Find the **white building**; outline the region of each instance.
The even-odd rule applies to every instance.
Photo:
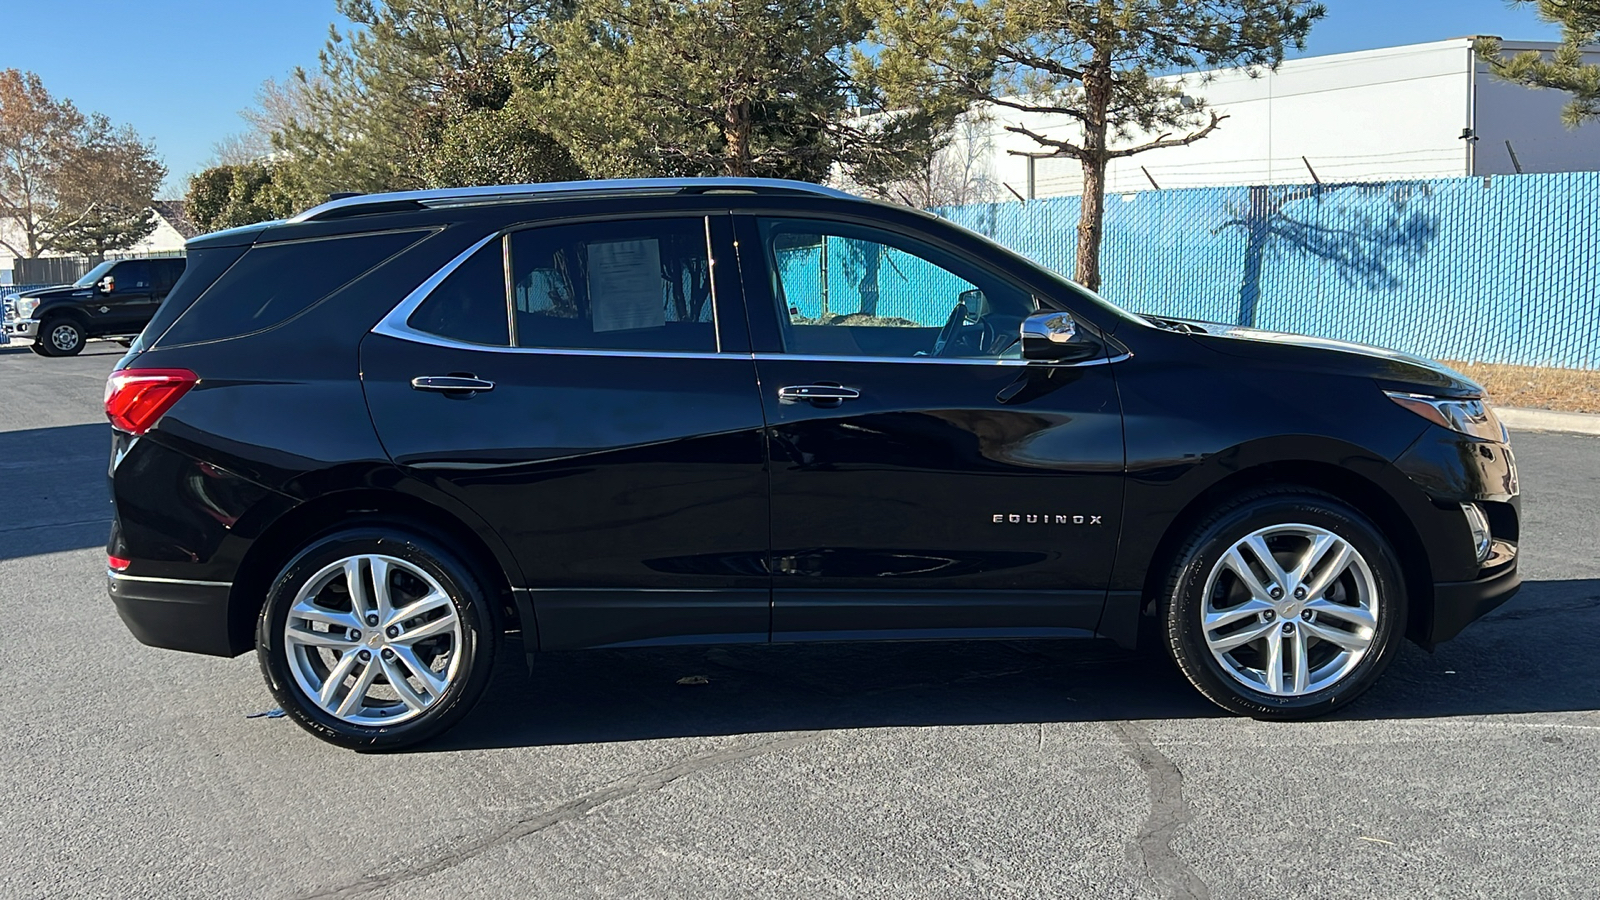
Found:
[[[1494,79],[1473,51],[1474,38],[1466,37],[1436,42],[1291,60],[1253,79],[1237,69],[1184,76],[1184,90],[1228,117],[1213,134],[1189,146],[1156,150],[1111,162],[1106,189],[1112,193],[1208,186],[1310,182],[1312,170],[1323,182],[1364,181],[1600,170],[1600,123],[1569,131],[1559,117],[1570,96],[1560,91],[1529,89]],[[1047,151],[1029,137],[1005,131],[1005,124],[1019,124],[1048,136],[1067,138],[1077,130],[1066,116],[1042,116],[995,109],[987,126],[986,169],[1000,199],[1080,194],[1082,169],[1076,159],[1043,156]],[[1506,41],[1504,51],[1553,50],[1556,44]],[[1600,63],[1600,47],[1588,59]]]
[[[150,234],[128,248],[111,252],[110,256],[142,256],[175,255],[184,251],[186,240],[197,235],[198,231],[188,219],[185,210],[185,200],[155,200],[152,206],[156,220],[156,227]]]
[[[187,239],[196,235],[198,231],[186,217],[184,200],[156,200],[152,205],[157,226],[151,233],[129,248],[113,251],[108,255],[114,257],[129,257],[175,255],[182,253]],[[72,263],[52,270],[52,281],[60,281],[73,271],[84,272],[99,261],[88,257],[49,252],[44,257],[71,259]],[[13,273],[16,265],[11,252],[4,244],[0,244],[0,285],[20,284],[21,280]],[[25,238],[15,221],[0,219],[0,240],[16,248],[25,247]]]

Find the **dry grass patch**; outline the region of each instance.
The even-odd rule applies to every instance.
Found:
[[[1539,408],[1573,412],[1600,413],[1600,371],[1445,361],[1447,365],[1463,373],[1484,386],[1495,405],[1505,407]]]

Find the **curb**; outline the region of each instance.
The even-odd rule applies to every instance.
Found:
[[[1527,408],[1506,408],[1496,407],[1495,414],[1510,431],[1549,432],[1600,436],[1600,415]]]

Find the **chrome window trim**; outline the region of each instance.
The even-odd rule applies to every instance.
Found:
[[[472,244],[415,288],[371,329],[371,333],[443,348],[501,352],[536,353],[551,355],[638,357],[655,358],[688,358],[747,357],[748,353],[724,353],[720,351],[657,351],[611,349],[518,347],[514,287],[511,280],[512,260],[511,237],[521,231],[593,223],[582,221],[548,222],[508,228],[490,234]],[[476,253],[498,238],[502,243],[502,276],[505,287],[509,345],[478,344],[449,338],[412,328],[408,323],[409,318],[439,285]],[[711,232],[710,213],[677,213],[639,217],[639,221],[658,219],[701,219],[706,237],[711,294],[713,335],[717,348],[721,348],[721,330],[716,283],[716,260]]]
[[[492,241],[502,237],[502,232],[497,231],[485,236],[472,244],[416,287],[371,329],[372,333],[405,339],[424,337],[436,338],[436,341],[421,341],[425,343],[445,342],[438,345],[481,349],[510,349],[501,345],[483,345],[440,338],[410,328],[406,321],[435,289],[458,268],[476,253]]]
[[[1102,357],[1076,362],[1055,362],[1048,360],[1034,360],[1007,358],[959,358],[868,356],[838,356],[760,352],[752,355],[756,361],[786,361],[865,363],[902,363],[989,366],[1084,367],[1113,364],[1130,358],[1133,354],[1127,351],[1114,357]]]
[[[224,587],[231,588],[233,582],[224,582],[128,575],[109,568],[106,572],[111,579],[122,581],[132,581],[150,583],[174,584],[211,587]]]
[[[368,194],[343,198],[318,205],[288,219],[290,224],[317,220],[332,212],[410,200],[431,209],[523,200],[556,199],[634,195],[671,195],[694,189],[704,189],[709,192],[734,192],[804,194],[859,201],[863,198],[837,189],[803,182],[779,179],[714,177],[710,178],[644,178],[554,182],[550,183],[453,188]]]
[[[568,356],[683,359],[751,359],[757,361],[787,361],[869,363],[906,363],[951,365],[1084,367],[1116,363],[1132,357],[1131,352],[1072,363],[1059,363],[1042,360],[966,358],[839,356],[754,352],[658,351],[525,347],[477,344],[448,338],[411,328],[406,321],[437,287],[467,260],[494,240],[504,240],[505,265],[509,266],[509,237],[517,228],[495,231],[473,243],[416,287],[371,329],[371,333],[441,348],[489,352]],[[713,323],[720,347],[720,328],[715,281],[716,258],[711,256]],[[708,253],[712,250],[709,215],[702,215],[707,227]],[[515,309],[508,296],[508,311]],[[506,278],[508,295],[511,282]]]
[[[659,351],[592,349],[571,349],[515,347],[476,344],[450,339],[404,327],[386,327],[386,322],[382,322],[372,329],[372,333],[407,341],[448,349],[470,350],[484,352],[562,356],[573,356],[647,358],[749,359],[751,354],[746,352]]]
[[[738,360],[858,363],[897,363],[1016,367],[1088,367],[1118,363],[1132,357],[1131,351],[1113,357],[1103,357],[1071,363],[1054,362],[1046,360],[910,357],[835,356],[774,353],[581,349],[531,348],[475,344],[442,337],[404,327],[387,327],[384,321],[371,332],[398,339],[443,348],[486,352],[560,356],[679,359],[734,359]]]

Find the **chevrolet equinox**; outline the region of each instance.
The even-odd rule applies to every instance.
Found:
[[[1266,719],[1299,719],[1341,708],[1373,684],[1406,638],[1428,647],[1451,638],[1518,589],[1519,486],[1506,434],[1477,385],[1430,361],[1370,346],[1130,313],[987,239],[928,214],[801,183],[743,179],[613,181],[439,190],[340,198],[294,217],[191,239],[186,272],[107,382],[114,522],[108,545],[110,598],[136,638],[154,646],[230,657],[255,649],[268,687],[291,718],[321,738],[350,748],[395,749],[420,742],[455,724],[479,698],[508,635],[526,651],[700,643],[1087,637],[1157,642],[1201,693],[1230,712]]]

